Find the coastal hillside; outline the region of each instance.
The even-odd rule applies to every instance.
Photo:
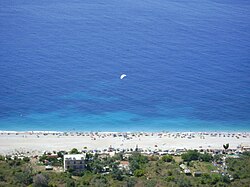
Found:
[[[87,153],[85,156],[85,169],[81,171],[70,169],[66,171],[62,171],[63,162],[62,161],[64,152],[58,152],[56,157],[54,153],[47,153],[39,157],[24,157],[22,158],[14,157],[15,158],[0,156],[0,186],[17,187],[27,186],[32,187],[45,186],[54,187],[58,186],[63,187],[88,186],[107,186],[142,187],[154,187],[175,186],[179,187],[200,186],[229,186],[233,187],[242,186],[248,186],[250,182],[250,152],[245,152],[237,157],[233,157],[227,154],[212,155],[207,153],[190,150],[180,156],[168,155],[161,156],[155,155],[145,156],[136,151],[129,154],[117,154],[111,157],[98,154]],[[67,154],[72,155],[81,155],[77,149],[73,149]],[[53,166],[45,166],[45,163],[49,163]]]

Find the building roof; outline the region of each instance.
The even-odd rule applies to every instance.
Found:
[[[184,173],[188,174],[192,174],[191,173],[190,169],[184,169]]]
[[[180,167],[181,168],[182,168],[183,170],[188,168],[187,167],[185,164],[181,164]]]
[[[48,158],[58,158],[58,155],[56,154],[50,154],[52,155],[47,155]]]
[[[67,160],[84,160],[86,158],[86,154],[70,154],[68,155],[64,155],[64,159]]]
[[[127,166],[129,165],[129,162],[127,161],[120,161],[120,165]]]
[[[44,169],[49,170],[54,168],[50,165],[48,165],[44,167],[46,168]]]

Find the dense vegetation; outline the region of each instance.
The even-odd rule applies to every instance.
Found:
[[[103,187],[108,186],[125,186],[129,187],[136,186],[144,186],[148,187],[161,186],[242,186],[248,186],[250,183],[250,154],[248,153],[243,154],[240,158],[226,158],[227,170],[225,171],[229,173],[233,176],[233,180],[229,180],[229,176],[211,172],[217,168],[211,163],[220,159],[220,156],[212,157],[211,155],[200,153],[196,151],[189,151],[181,156],[176,156],[166,155],[161,157],[155,156],[144,156],[139,153],[134,153],[128,158],[124,158],[122,154],[118,154],[113,157],[98,158],[98,155],[87,154],[86,171],[79,173],[72,171],[68,172],[48,171],[38,171],[32,160],[26,158],[21,160],[17,158],[13,160],[8,157],[0,157],[0,186],[11,186],[15,187],[20,186],[32,186],[36,187],[55,186],[63,186],[67,187],[74,186],[99,186]],[[191,171],[202,171],[201,175],[197,177],[183,173],[180,164],[186,165]],[[127,160],[129,163],[129,169],[119,167],[119,165],[122,160]],[[51,162],[55,161],[56,165],[61,163],[56,161],[52,158]],[[40,158],[40,160],[49,159],[44,156]]]
[[[213,158],[211,154],[206,153],[202,154],[200,153],[196,150],[188,150],[190,151],[186,151],[188,152],[181,155],[181,156],[183,160],[189,162],[193,160],[198,160],[208,162],[213,160]]]
[[[246,152],[238,159],[232,159],[234,158],[227,159],[228,170],[232,175],[235,180],[232,182],[232,186],[249,186],[250,184],[250,152]]]

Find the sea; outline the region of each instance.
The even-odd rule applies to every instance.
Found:
[[[141,131],[250,131],[250,1],[246,0],[69,0],[0,0],[0,130],[33,131],[37,130],[64,131],[124,131],[128,132]],[[121,74],[127,74],[124,78],[120,79]]]

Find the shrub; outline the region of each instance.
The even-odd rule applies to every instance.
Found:
[[[140,177],[144,175],[145,174],[145,170],[141,169],[138,169],[134,171],[134,175],[137,177]]]
[[[170,155],[164,155],[161,159],[165,162],[169,162],[173,161],[173,157]]]
[[[168,170],[167,173],[168,176],[172,176],[173,175],[172,171]]]
[[[126,186],[127,187],[134,187],[136,184],[136,179],[134,178],[129,177],[128,179],[127,177],[125,181],[127,182],[125,182]]]
[[[15,174],[15,177],[16,181],[19,181],[17,182],[23,184],[28,185],[32,183],[32,179],[31,175],[26,172],[25,173],[19,172]]]
[[[144,186],[147,187],[153,187],[157,186],[157,180],[153,179],[149,180],[148,180],[144,182]]]
[[[166,177],[166,179],[167,183],[168,182],[176,180],[175,179],[175,177],[173,176],[170,176]]]
[[[186,179],[182,178],[178,180],[178,186],[181,187],[188,187],[192,186],[190,181]]]
[[[0,174],[0,181],[5,181],[5,179],[4,175]]]
[[[243,152],[243,155],[248,156],[250,156],[250,151],[245,151],[247,152]]]
[[[23,160],[25,162],[29,162],[30,160],[30,158],[28,157],[24,157]]]
[[[233,176],[234,179],[240,179],[239,175],[236,173],[234,173]]]
[[[152,161],[158,161],[159,159],[159,157],[155,155],[153,155],[149,157],[149,160]]]
[[[0,156],[0,161],[4,161],[5,159],[5,157],[1,155]]]
[[[42,174],[36,174],[38,175],[34,176],[33,181],[35,187],[47,187],[48,185],[48,178],[46,177]]]
[[[74,181],[73,180],[69,180],[68,182],[67,180],[66,186],[69,187],[75,187],[76,186]]]
[[[107,178],[101,175],[99,175],[95,177],[91,180],[90,186],[102,187],[109,186],[108,183],[108,182]]]
[[[228,176],[222,176],[221,178],[222,182],[226,183],[230,183],[230,180]]]
[[[221,180],[221,176],[217,174],[212,174],[211,177],[211,182],[209,182],[213,185],[214,185]]]

